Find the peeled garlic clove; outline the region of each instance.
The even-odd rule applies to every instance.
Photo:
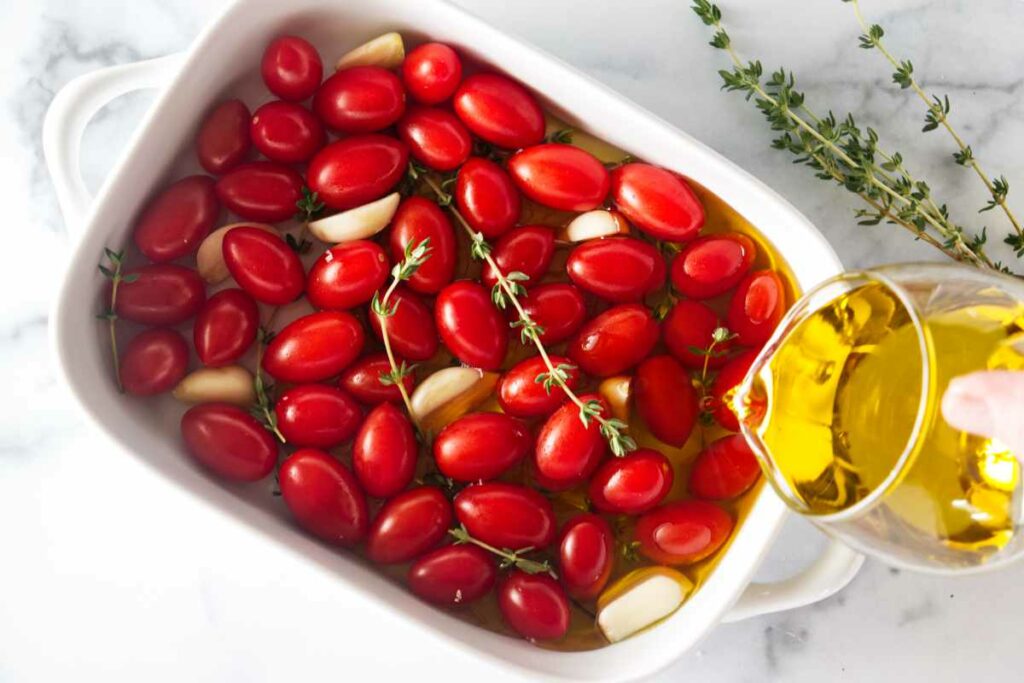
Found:
[[[462,416],[478,405],[492,393],[500,375],[496,373],[483,371],[475,368],[461,367],[448,367],[437,371],[418,384],[411,398],[412,418],[427,433],[436,433],[449,423]]]
[[[335,64],[336,70],[358,66],[377,66],[387,69],[394,69],[401,64],[405,56],[404,44],[401,35],[395,32],[391,32],[382,35],[353,49],[341,57]]]
[[[620,213],[614,210],[597,209],[580,214],[560,231],[558,237],[559,241],[575,243],[620,234],[628,234],[630,229],[627,221]]]
[[[400,194],[395,192],[378,200],[311,222],[309,228],[312,234],[319,240],[329,243],[339,243],[368,238],[382,230],[391,222],[400,202]]]
[[[243,226],[256,228],[275,233],[278,232],[270,225],[258,223],[245,222],[226,225],[210,233],[201,243],[197,252],[197,270],[200,276],[209,284],[217,284],[227,279],[230,275],[223,257],[222,246],[224,236],[232,229]]]
[[[183,378],[173,390],[172,395],[181,402],[194,403],[223,402],[245,407],[253,404],[256,400],[253,375],[245,368],[237,364],[223,367],[205,367],[194,371]]]
[[[693,589],[693,583],[681,573],[668,567],[658,566],[633,570],[603,592],[597,603],[597,625],[611,643],[618,642],[652,625],[668,616],[681,606]]]
[[[630,415],[629,403],[631,396],[631,376],[620,375],[607,378],[601,382],[598,388],[598,392],[609,405],[613,417],[628,422]]]

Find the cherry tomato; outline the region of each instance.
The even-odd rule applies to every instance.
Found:
[[[736,434],[720,438],[710,444],[699,454],[690,471],[689,490],[692,495],[702,498],[716,500],[726,500],[736,498],[754,485],[760,475],[760,469],[756,457],[743,436]]]
[[[695,299],[710,298],[724,293],[736,286],[742,278],[750,269],[756,255],[756,246],[748,236],[737,233],[729,233],[700,238],[689,244],[673,259],[670,270],[670,278],[674,287],[682,294]]]
[[[512,629],[525,638],[532,640],[552,640],[562,638],[568,631],[570,619],[570,609],[568,600],[561,585],[547,574],[531,574],[515,569],[510,572],[500,585],[498,591],[498,604],[504,620]]]
[[[732,431],[739,431],[739,423],[735,413],[730,407],[732,394],[735,388],[743,381],[758,355],[758,350],[752,350],[737,355],[724,365],[711,384],[710,397],[707,406],[718,423],[723,427]]]
[[[341,372],[360,354],[364,343],[364,332],[358,320],[349,313],[324,311],[304,316],[285,326],[268,344],[263,359],[263,368],[274,378],[284,382],[301,383],[321,381]]]
[[[489,553],[481,548],[471,545],[446,546],[421,557],[410,567],[407,579],[411,591],[422,599],[435,604],[453,606],[471,603],[489,593],[496,580],[497,572],[494,561]]]
[[[214,189],[215,182],[207,176],[194,175],[175,182],[164,190],[147,205],[133,232],[133,239],[140,252],[155,264],[172,261],[196,250],[218,217],[219,207]]]
[[[397,354],[411,361],[423,361],[432,358],[436,352],[438,344],[438,334],[430,308],[421,298],[403,287],[397,287],[387,302],[389,307],[395,306],[394,314],[386,319],[389,341]],[[380,317],[371,311],[369,317],[370,326],[377,337],[383,341]]]
[[[588,496],[596,509],[604,513],[634,515],[643,513],[657,506],[671,490],[674,477],[672,465],[662,453],[653,449],[641,448],[622,457],[609,459],[596,471],[589,484]]]
[[[549,346],[560,343],[575,334],[586,320],[586,306],[583,296],[574,285],[563,283],[538,285],[530,290],[527,296],[519,298],[525,312],[544,330],[538,337],[542,343]]]
[[[472,227],[489,239],[497,237],[512,228],[518,220],[521,208],[521,202],[519,194],[508,175],[499,165],[485,158],[472,157],[459,170],[454,194],[456,203],[463,216]]]
[[[522,361],[507,371],[500,379],[497,388],[497,399],[505,413],[519,417],[535,417],[547,415],[556,410],[567,399],[564,393],[555,383],[546,388],[544,382],[536,380],[549,370],[541,357],[535,356]],[[566,384],[573,390],[579,381],[579,371],[568,358],[550,354],[550,360],[556,368],[562,368],[566,375]]]
[[[497,482],[490,482],[471,486],[459,492],[454,499],[455,516],[473,538],[499,548],[505,548],[515,551],[525,548],[544,549],[556,539],[556,524],[552,506],[549,500],[535,490],[524,486]]]
[[[647,294],[661,287],[664,283],[666,270],[663,258],[656,247],[644,241],[628,237],[619,237],[587,241],[574,248],[566,264],[566,270],[571,280],[580,288],[606,300],[618,303],[639,301]]]
[[[330,143],[318,152],[310,162],[307,171],[307,184],[329,208],[344,210],[365,204],[386,195],[401,179],[406,172],[408,164],[408,148],[401,142],[388,136],[372,134],[350,137]]]
[[[157,328],[145,330],[134,337],[125,348],[120,357],[120,382],[126,393],[141,396],[155,395],[170,390],[184,377],[187,368],[189,353],[187,344],[182,336],[174,330]]]
[[[250,136],[256,148],[271,161],[286,163],[294,163],[306,161],[325,144],[326,136],[322,124],[307,108],[292,102],[274,101],[263,105],[253,114],[250,130]]]
[[[435,310],[436,325],[442,340],[451,353],[467,365],[492,371],[500,366],[506,354],[508,340],[506,323],[484,287],[472,281],[458,281],[447,286],[438,294]]]
[[[346,442],[355,434],[362,418],[362,410],[355,400],[341,389],[319,384],[306,384],[293,387],[284,392],[274,407],[278,427],[288,443],[301,447],[332,448]]]
[[[433,453],[436,464],[441,473],[457,481],[466,482],[494,479],[524,459],[533,447],[532,435],[525,424],[516,418],[498,413],[481,412],[467,415],[450,423],[438,434],[433,444]]]
[[[595,470],[608,452],[606,440],[600,433],[600,425],[596,419],[591,419],[586,427],[580,417],[580,409],[574,402],[566,402],[545,422],[538,436],[534,454],[537,482],[549,490],[563,490],[571,488],[585,481]],[[596,401],[600,404],[602,417],[608,418],[610,412],[604,400],[595,394],[587,394],[579,397],[582,402]]]
[[[288,101],[299,101],[310,97],[320,85],[323,74],[323,66],[315,47],[303,38],[292,36],[282,36],[270,43],[264,52],[261,63],[261,75],[269,90],[281,99]]]
[[[292,218],[296,212],[296,204],[302,197],[303,180],[299,173],[291,167],[268,161],[257,161],[239,165],[221,177],[216,184],[216,192],[221,203],[234,213],[246,220],[268,223],[282,222]]]
[[[722,342],[717,342],[711,347],[714,331],[723,324],[715,312],[700,302],[688,300],[680,300],[672,308],[662,324],[663,339],[670,352],[682,363],[689,368],[702,369],[705,365],[709,368],[720,368],[728,359],[728,353],[733,346],[734,339],[730,338]],[[696,353],[700,349],[704,353]]]
[[[332,544],[347,547],[359,543],[367,534],[369,524],[366,498],[352,473],[339,461],[325,452],[310,448],[296,450],[281,465],[279,477],[282,498],[301,527],[312,534]]]
[[[223,238],[222,251],[225,263],[232,276],[242,289],[258,301],[272,305],[282,305],[292,302],[301,295],[305,287],[305,274],[299,257],[279,235],[253,227],[242,226],[231,229]]]
[[[604,588],[612,572],[614,561],[615,541],[609,524],[597,514],[582,513],[573,517],[564,526],[561,532],[559,544],[559,565],[561,582],[570,596],[580,600],[591,600],[597,597]]]
[[[602,163],[588,151],[572,145],[557,143],[546,143],[527,148],[513,155],[508,163],[509,172],[519,189],[532,200],[540,204],[560,210],[578,212],[589,211],[602,205],[609,191],[610,180],[608,171]]]
[[[547,271],[554,254],[554,232],[551,228],[536,225],[515,228],[502,235],[494,246],[492,256],[502,273],[507,275],[515,271],[526,275],[527,279],[518,282],[525,287],[529,287],[542,277]],[[489,264],[485,264],[481,278],[485,286],[492,287],[498,282],[497,274]]]
[[[568,354],[583,371],[594,376],[605,377],[621,373],[635,365],[648,355],[658,340],[659,332],[658,324],[649,310],[639,304],[622,304],[611,308],[596,316],[585,324],[570,344]]]
[[[381,564],[390,564],[408,562],[430,550],[445,538],[453,517],[450,503],[439,488],[428,486],[423,486],[403,492],[386,502],[372,523],[367,540],[367,555],[371,561]]]
[[[404,412],[391,403],[387,402],[378,405],[367,415],[354,440],[352,455],[353,470],[366,492],[372,496],[386,498],[393,496],[406,487],[412,480],[415,473],[418,447],[412,425]]]
[[[310,269],[306,289],[310,303],[317,308],[344,310],[366,303],[387,280],[390,264],[383,248],[373,242],[365,240],[355,240],[340,244],[325,251]]]
[[[638,519],[634,532],[642,554],[654,562],[667,565],[688,565],[709,557],[725,543],[733,529],[733,521],[729,514],[712,503],[695,500],[686,500],[663,505],[645,514]]]
[[[397,385],[381,383],[380,377],[390,373],[392,369],[388,358],[383,352],[362,357],[343,372],[338,385],[362,403],[372,405],[387,401],[398,402],[402,400],[401,394]],[[415,386],[415,376],[411,373],[403,377],[403,383],[410,396]]]
[[[737,334],[737,341],[741,344],[749,346],[761,346],[768,340],[783,316],[785,309],[785,290],[781,279],[774,271],[762,270],[753,272],[743,279],[737,288],[730,303],[727,320],[729,328]]]
[[[181,431],[188,451],[198,462],[224,478],[237,481],[257,481],[267,476],[273,469],[277,461],[278,448],[274,437],[253,417],[245,410],[236,406],[220,403],[209,403],[192,407],[181,418]]]
[[[356,66],[338,71],[327,79],[316,92],[312,103],[313,111],[328,127],[343,133],[367,133],[379,131],[396,123],[405,111],[405,95],[401,82],[395,74],[379,66]]]
[[[630,163],[619,167],[611,173],[612,192],[616,206],[635,226],[655,238],[677,242],[692,239],[704,224],[705,216],[703,206],[685,180],[668,170],[644,163]]]
[[[416,245],[429,238],[430,256],[406,283],[409,288],[419,293],[435,294],[452,280],[456,264],[457,253],[456,240],[452,225],[444,211],[435,203],[423,197],[411,196],[402,201],[392,221],[389,241],[392,258],[396,263],[403,258],[407,244]]]
[[[500,147],[516,149],[538,144],[544,139],[545,127],[544,114],[539,104],[530,92],[520,84],[506,76],[495,73],[478,73],[465,79],[454,95],[454,108],[456,113],[473,133],[484,140]]]
[[[259,311],[256,302],[243,290],[236,288],[220,290],[208,299],[198,313],[193,328],[193,343],[200,361],[206,366],[223,366],[237,361],[250,347],[256,338],[259,326]]]
[[[689,438],[697,419],[700,408],[699,398],[687,372],[679,362],[669,355],[660,355],[645,359],[637,368],[632,384],[637,410],[654,436],[664,443],[677,447],[683,446]]]
[[[123,274],[132,281],[123,280],[119,283],[115,313],[121,318],[146,325],[176,325],[196,315],[205,302],[205,284],[199,275],[192,269],[172,264],[156,264],[129,269]]]
[[[472,151],[472,139],[467,129],[455,115],[445,109],[426,107],[413,107],[407,111],[403,118],[398,122],[397,131],[402,140],[409,146],[412,156],[428,167],[440,171],[451,171],[462,165],[469,157]]]
[[[461,61],[455,51],[446,44],[433,42],[420,45],[407,54],[402,65],[402,76],[406,87],[413,98],[424,104],[437,104],[451,97],[461,81],[462,71]]]
[[[196,151],[199,163],[206,171],[215,175],[223,174],[246,159],[251,147],[249,130],[251,115],[245,104],[239,100],[233,99],[222,103],[209,113],[202,123],[196,141]]]

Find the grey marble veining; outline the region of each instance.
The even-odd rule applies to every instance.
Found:
[[[0,528],[8,551],[0,567],[0,681],[59,680],[74,675],[85,680],[280,680],[297,672],[284,651],[290,636],[250,616],[264,609],[315,613],[318,576],[297,575],[286,559],[256,555],[257,542],[200,509],[132,462],[111,456],[101,439],[84,424],[50,368],[46,313],[69,245],[42,162],[39,135],[43,113],[54,92],[69,79],[88,70],[182,50],[223,0],[43,0],[0,4],[0,180],[3,188],[5,249],[0,250],[0,377]],[[846,591],[812,607],[720,627],[658,679],[666,681],[1007,680],[1020,677],[1024,568],[960,579],[915,576],[870,563]],[[858,228],[851,217],[858,199],[818,181],[767,145],[771,136],[756,112],[737,95],[720,92],[716,70],[726,66],[725,56],[707,46],[708,30],[693,17],[685,0],[517,0],[459,0],[460,5],[570,62],[720,151],[789,199],[824,232],[848,268],[937,256],[893,227]],[[988,225],[995,243],[1006,228],[997,213],[975,214],[986,198],[974,176],[951,163],[950,141],[939,132],[921,136],[921,103],[891,85],[888,64],[856,46],[857,27],[848,6],[836,0],[721,0],[737,49],[746,56],[793,69],[815,110],[855,111],[861,124],[879,127],[885,147],[900,151],[965,225]],[[1011,180],[1011,204],[1024,214],[1024,6],[1018,0],[861,0],[866,14],[886,27],[889,46],[912,61],[927,88],[951,95],[954,120],[988,170]],[[109,105],[86,132],[82,173],[94,189],[112,166],[150,98],[140,93]],[[385,681],[416,672],[433,681],[443,676],[428,654],[362,645],[350,660]],[[788,525],[761,573],[763,579],[785,576],[810,559],[820,544],[819,534],[798,519]],[[330,652],[305,652],[308,665],[331,661]],[[339,678],[347,672],[309,668],[309,676]],[[447,671],[444,680],[470,679],[470,668]]]

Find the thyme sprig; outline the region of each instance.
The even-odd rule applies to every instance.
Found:
[[[706,386],[708,379],[709,362],[713,358],[718,358],[724,355],[728,351],[716,347],[737,337],[738,335],[722,325],[714,329],[711,336],[711,340],[707,347],[703,348],[697,347],[692,345],[687,347],[690,352],[696,355],[704,357],[699,381],[702,386]]]
[[[535,345],[547,369],[541,376],[550,379],[552,386],[557,386],[579,409],[579,417],[584,426],[588,428],[593,420],[599,425],[599,430],[615,456],[620,457],[637,448],[635,440],[626,433],[628,425],[621,420],[604,417],[601,403],[594,401],[584,402],[567,384],[567,375],[557,369],[540,339],[544,330],[524,309],[519,298],[525,291],[519,283],[521,278],[512,279],[502,271],[491,254],[491,247],[482,234],[474,230],[452,201],[452,197],[441,183],[431,175],[411,166],[408,174],[415,180],[422,180],[432,191],[440,204],[447,207],[471,240],[470,251],[473,258],[483,261],[491,268],[497,280],[495,288],[502,292],[500,296],[506,305],[510,304],[517,312],[517,320],[509,324],[519,330],[522,343]]]
[[[123,269],[125,250],[116,251],[104,247],[104,254],[109,265],[98,264],[98,270],[111,281],[110,296],[108,308],[103,312],[97,315],[97,318],[108,321],[109,335],[116,386],[120,393],[124,393],[124,389],[120,374],[120,361],[116,333],[116,323],[118,319],[116,308],[119,287],[121,283],[131,283],[138,279],[138,274],[124,274]]]
[[[558,578],[550,563],[546,560],[542,561],[533,560],[523,556],[534,550],[531,546],[516,551],[506,548],[500,549],[477,539],[470,535],[463,524],[456,528],[450,529],[448,533],[455,539],[455,545],[472,544],[482,548],[501,558],[499,566],[502,569],[514,567],[529,574],[536,574],[545,573],[554,578]]]
[[[262,374],[262,365],[263,355],[267,346],[275,335],[269,328],[278,309],[274,309],[268,322],[268,326],[261,326],[258,332],[258,342],[255,373],[254,374],[254,387],[256,395],[256,405],[250,409],[250,413],[264,424],[265,428],[272,432],[282,443],[286,443],[286,439],[279,428],[273,402],[270,397],[273,393],[274,385],[268,385],[265,381]]]
[[[257,340],[257,349],[254,376],[254,388],[256,396],[256,404],[250,409],[250,413],[264,424],[282,443],[286,443],[286,439],[278,427],[272,396],[275,388],[264,380],[262,372],[262,362],[267,346],[276,334],[272,327],[281,307],[272,308],[266,322],[259,329]],[[306,238],[310,222],[324,210],[325,204],[318,199],[318,194],[307,187],[302,187],[302,196],[296,203],[297,210],[295,217],[301,224],[297,237],[287,233],[285,240],[289,247],[300,255],[309,251],[313,243]]]
[[[371,310],[379,319],[382,339],[390,366],[392,371],[379,375],[379,381],[385,385],[393,385],[398,388],[409,415],[415,425],[415,420],[410,397],[404,383],[404,379],[413,372],[414,366],[407,365],[405,361],[397,362],[392,347],[388,330],[388,321],[396,312],[400,302],[390,300],[400,282],[408,281],[431,256],[430,238],[426,238],[417,243],[409,242],[405,245],[403,259],[394,265],[391,271],[392,281],[382,296],[375,292],[371,304]]]
[[[882,40],[885,34],[883,28],[877,24],[868,25],[863,16],[858,0],[841,0],[852,5],[855,16],[863,31],[859,39],[861,48],[878,51],[894,68],[893,81],[903,89],[911,89],[927,107],[923,132],[935,130],[942,126],[952,138],[958,149],[953,155],[955,162],[974,171],[986,188],[992,199],[979,212],[984,212],[1000,207],[1016,233],[1008,235],[1004,241],[1018,251],[1018,258],[1024,251],[1024,229],[1006,202],[1009,189],[1008,183],[1003,176],[993,179],[982,169],[971,147],[954,128],[949,120],[950,104],[948,96],[929,95],[915,78],[913,64],[908,60],[899,60],[887,49]]]
[[[781,134],[771,142],[773,148],[791,152],[797,157],[794,163],[802,163],[814,169],[817,178],[834,182],[862,198],[872,208],[856,212],[861,225],[876,225],[884,221],[897,225],[913,233],[915,237],[958,261],[981,267],[1005,270],[1000,264],[992,262],[984,252],[985,234],[966,236],[964,229],[951,220],[947,206],[936,202],[927,183],[914,177],[906,168],[901,155],[886,152],[879,147],[879,134],[870,127],[862,130],[850,114],[840,121],[831,113],[822,117],[815,115],[806,104],[804,94],[796,90],[794,74],[781,68],[766,78],[760,61],[743,62],[733,47],[731,38],[722,26],[720,9],[708,0],[694,0],[693,9],[702,22],[716,30],[709,44],[727,53],[733,64],[732,69],[719,71],[725,90],[742,92],[748,100],[752,99],[774,130]]]

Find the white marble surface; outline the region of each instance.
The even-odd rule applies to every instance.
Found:
[[[68,245],[41,157],[41,117],[53,93],[70,78],[94,68],[182,50],[224,0],[11,0],[0,4],[0,168],[6,239],[0,258],[0,531],[0,681],[63,680],[209,680],[252,681],[292,679],[377,680],[501,680],[501,672],[479,671],[454,656],[444,661],[395,625],[387,642],[335,642],[311,621],[309,633],[283,632],[266,614],[316,614],[318,586],[330,579],[268,549],[224,520],[212,519],[130,460],[114,456],[80,418],[50,368],[46,313]],[[845,592],[817,606],[721,627],[657,679],[666,681],[1019,680],[1023,666],[1024,565],[991,575],[959,579],[913,576],[870,563]],[[572,63],[719,150],[790,199],[821,228],[849,267],[933,256],[893,228],[858,229],[849,215],[855,199],[820,183],[767,147],[769,136],[757,115],[736,96],[719,92],[716,71],[724,62],[682,0],[458,0],[460,4]],[[885,143],[903,152],[967,223],[983,196],[973,178],[948,162],[947,139],[921,136],[919,103],[889,86],[888,68],[856,47],[857,29],[848,8],[836,0],[721,0],[739,50],[795,69],[815,107],[858,111],[863,122],[885,128]],[[950,93],[957,121],[987,165],[1006,174],[1018,191],[1010,200],[1024,212],[1024,4],[1017,0],[863,0],[865,12],[886,24],[892,47],[911,57],[927,84]],[[87,133],[82,166],[90,186],[97,187],[150,99],[138,94],[108,106]],[[806,524],[792,522],[761,574],[783,576],[811,556],[821,540]]]

